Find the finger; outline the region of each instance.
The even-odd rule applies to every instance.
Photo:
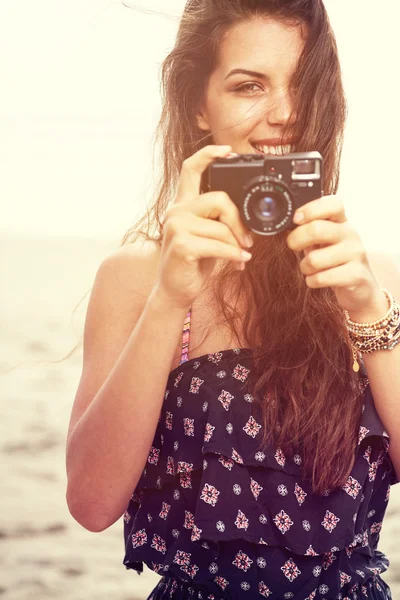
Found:
[[[232,146],[224,146],[210,145],[204,147],[190,157],[183,161],[178,185],[178,189],[175,203],[193,200],[199,195],[202,175],[215,158],[220,157],[226,157],[232,150]]]
[[[347,220],[343,204],[338,197],[334,195],[329,195],[310,202],[302,206],[296,211],[293,219],[295,224],[304,224],[317,219],[326,219],[341,223]]]
[[[343,223],[338,223],[327,220],[314,220],[307,224],[301,226],[292,231],[287,238],[288,246],[294,251],[299,252],[307,248],[312,245],[322,244],[322,245],[338,243],[349,236],[349,226],[347,221]]]
[[[347,263],[306,277],[305,279],[308,287],[313,288],[336,287],[353,287],[362,283],[366,279],[363,275],[365,271],[358,261],[352,261]]]
[[[227,193],[222,191],[215,191],[206,193],[201,196],[200,201],[196,201],[194,211],[194,213],[209,219],[217,219],[222,223],[229,227],[240,244],[246,247],[253,245],[252,237],[249,230],[242,219],[239,208]]]
[[[215,220],[203,218],[186,211],[175,215],[169,219],[165,233],[165,238],[172,239],[174,236],[181,235],[181,232],[190,233],[191,235],[205,238],[209,240],[218,240],[223,242],[241,250],[247,246],[244,244],[240,245],[240,243],[233,234],[231,229],[225,224]],[[234,266],[236,270],[244,270],[246,264],[234,262]]]
[[[199,235],[197,236],[221,241],[236,247],[242,249],[239,242],[235,237],[229,227],[223,223],[209,219],[202,219],[201,217],[193,216],[191,223],[187,227],[187,231],[193,235]],[[243,271],[246,267],[246,263],[242,262],[238,263],[234,262],[234,266],[237,271]],[[241,244],[245,247],[247,245]]]
[[[320,248],[324,248],[327,247],[322,244],[314,244],[304,249],[304,256],[306,256],[311,252]]]
[[[300,267],[301,271],[304,275],[309,276],[321,271],[333,268],[349,262],[363,259],[364,255],[364,250],[362,246],[353,242],[346,241],[338,244],[325,247],[321,249],[315,249],[309,252],[305,258],[300,263]]]
[[[212,258],[240,262],[248,262],[252,257],[251,253],[244,250],[239,247],[216,240],[194,235],[185,232],[175,236],[172,246],[173,250],[180,258],[189,262],[195,262],[204,258]]]
[[[227,224],[211,219],[206,219],[193,214],[189,220],[185,217],[185,227],[187,232],[193,235],[210,239],[219,240],[242,249],[241,241],[236,238],[231,229]]]

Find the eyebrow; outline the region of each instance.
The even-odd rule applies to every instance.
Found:
[[[255,71],[243,69],[234,69],[225,77],[225,81],[226,80],[230,77],[237,74],[242,74],[247,75],[261,79],[267,80],[269,79],[267,75]]]

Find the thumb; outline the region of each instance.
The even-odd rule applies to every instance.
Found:
[[[200,190],[201,178],[204,172],[215,159],[219,157],[226,157],[232,150],[232,146],[225,146],[209,145],[201,149],[183,162],[179,181],[177,195],[175,203],[187,201],[193,201],[199,194]]]

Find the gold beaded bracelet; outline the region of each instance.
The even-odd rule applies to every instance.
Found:
[[[386,314],[380,319],[372,323],[357,323],[351,320],[348,311],[344,311],[351,342],[352,346],[353,360],[353,371],[358,372],[360,368],[357,358],[361,353],[371,353],[380,350],[392,350],[400,341],[400,307],[396,302],[393,296],[387,289],[383,289],[389,303],[389,308]]]

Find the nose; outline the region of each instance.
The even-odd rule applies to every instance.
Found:
[[[291,123],[295,120],[294,105],[292,95],[287,88],[278,90],[271,96],[271,101],[267,116],[268,123],[272,126],[285,126]]]

